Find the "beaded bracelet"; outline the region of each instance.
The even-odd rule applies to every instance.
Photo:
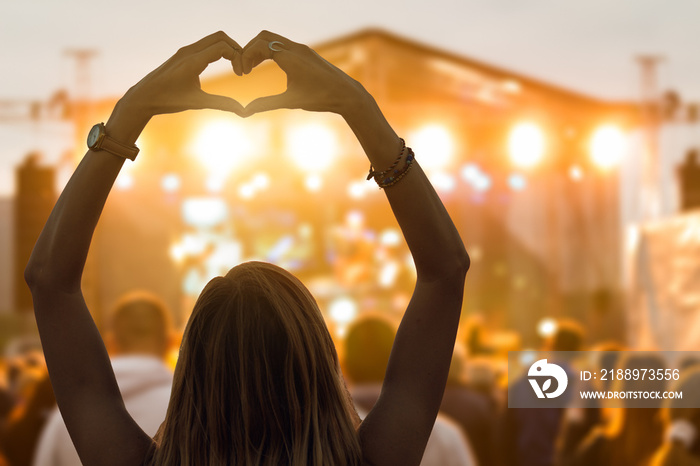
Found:
[[[391,166],[386,170],[379,172],[375,171],[372,165],[370,165],[369,172],[367,176],[367,180],[374,178],[377,183],[379,183],[378,179],[383,177],[392,170],[396,167],[400,160],[406,147],[405,140],[402,138],[400,138],[401,144],[401,148],[398,156]]]
[[[377,183],[380,189],[389,187],[399,182],[408,172],[412,166],[415,156],[411,148],[407,148],[408,152],[406,159],[406,163],[401,171],[395,169],[394,172],[390,177],[384,178],[381,182],[377,181]]]

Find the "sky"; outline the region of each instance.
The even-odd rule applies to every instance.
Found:
[[[700,3],[696,0],[389,0],[351,0],[238,1],[126,0],[103,2],[81,0],[2,0],[0,10],[0,101],[47,99],[59,88],[71,89],[75,82],[75,63],[65,52],[70,49],[93,49],[99,52],[91,64],[91,95],[117,97],[182,46],[220,29],[243,45],[264,28],[311,45],[368,27],[378,27],[420,42],[605,100],[636,100],[641,92],[641,72],[634,58],[642,54],[664,56],[658,70],[659,90],[675,89],[684,101],[700,101]],[[41,149],[49,162],[65,151],[71,140],[69,128],[52,125],[10,124],[0,121],[0,195],[6,195],[12,180],[12,169],[29,150]]]

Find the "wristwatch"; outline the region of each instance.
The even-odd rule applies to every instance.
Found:
[[[133,161],[139,152],[139,148],[135,145],[128,145],[121,143],[110,137],[106,133],[104,123],[100,123],[93,126],[89,133],[87,140],[88,148],[95,151],[100,150],[104,150],[118,156],[129,159]]]

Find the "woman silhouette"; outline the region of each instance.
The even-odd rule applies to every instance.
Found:
[[[94,141],[62,193],[39,238],[24,274],[33,294],[36,317],[58,405],[83,464],[90,465],[418,465],[440,405],[458,324],[469,258],[454,225],[411,152],[390,127],[371,96],[358,83],[305,46],[264,30],[244,48],[220,31],[182,49],[128,91],[116,105],[106,125],[93,131],[106,134],[107,141]],[[184,334],[166,418],[154,440],[146,436],[125,410],[105,349],[81,293],[81,276],[92,235],[109,192],[126,158],[135,157],[135,140],[153,115],[205,108],[219,109],[244,116],[281,107],[340,114],[360,141],[372,165],[371,176],[383,188],[415,261],[417,276],[414,292],[397,333],[379,401],[361,424],[349,399],[333,344],[315,300],[296,278],[279,267],[262,263],[244,263],[208,283],[197,300]],[[231,61],[235,74],[244,75],[263,60],[273,59],[287,75],[289,85],[284,93],[255,100],[245,108],[230,98],[203,93],[198,77],[208,64],[223,57]]]

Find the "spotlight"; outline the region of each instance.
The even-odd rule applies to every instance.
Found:
[[[595,165],[603,169],[609,169],[618,165],[626,149],[626,139],[624,134],[618,127],[611,125],[605,125],[598,128],[593,135],[590,144],[591,158]]]
[[[302,125],[295,126],[289,129],[286,134],[287,153],[302,171],[314,173],[322,171],[329,167],[338,153],[338,144],[336,134],[330,127],[325,124],[317,123],[310,123]]]
[[[523,122],[515,126],[511,131],[508,141],[508,147],[511,160],[515,166],[526,168],[534,166],[542,159],[545,149],[545,137],[543,132],[540,127],[533,123],[527,122]]]
[[[417,155],[422,168],[429,170],[439,170],[448,166],[452,160],[454,152],[454,142],[450,133],[444,126],[437,124],[431,124],[423,127],[409,135],[408,139],[412,148]]]

